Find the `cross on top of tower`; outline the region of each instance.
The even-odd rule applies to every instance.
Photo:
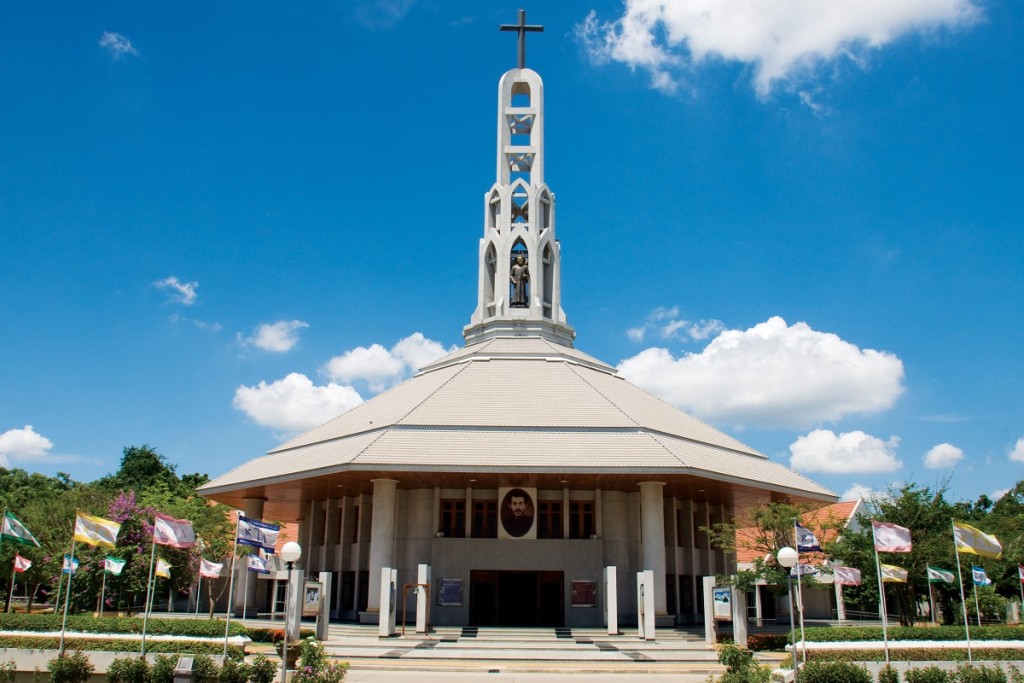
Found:
[[[518,14],[518,19],[519,23],[515,25],[500,25],[500,31],[516,31],[518,34],[518,69],[525,69],[525,36],[526,32],[543,32],[543,25],[526,25],[526,14],[524,9],[519,9]]]

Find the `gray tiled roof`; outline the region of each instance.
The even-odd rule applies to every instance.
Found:
[[[461,349],[424,368],[417,376],[210,482],[204,489],[222,491],[262,482],[288,480],[347,470],[627,472],[657,471],[705,476],[830,497],[831,492],[705,423],[678,410],[617,376],[613,368],[583,353],[537,338],[497,338]]]

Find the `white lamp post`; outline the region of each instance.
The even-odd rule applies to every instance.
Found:
[[[796,655],[795,644],[794,603],[793,598],[791,569],[797,564],[799,559],[797,551],[790,547],[783,547],[777,552],[776,557],[778,564],[786,569],[790,609],[791,635],[793,667],[794,675],[794,683],[797,683],[798,669],[798,664]]]
[[[300,559],[302,552],[301,546],[297,543],[293,541],[289,541],[282,547],[280,555],[283,562],[285,562],[288,575],[288,581],[286,585],[285,630],[285,635],[282,653],[282,660],[281,683],[285,683],[286,679],[289,635],[288,628],[288,620],[290,616],[288,610],[293,581],[291,574],[294,563]]]

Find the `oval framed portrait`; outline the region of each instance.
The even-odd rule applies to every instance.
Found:
[[[532,532],[534,528],[536,514],[533,493],[522,488],[511,488],[505,492],[501,499],[499,516],[501,521],[502,529],[508,537],[515,538],[532,537]]]

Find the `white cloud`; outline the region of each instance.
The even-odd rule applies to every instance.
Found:
[[[449,352],[440,343],[427,339],[421,333],[417,332],[399,341],[390,351],[379,344],[373,344],[368,347],[358,347],[330,359],[324,367],[324,372],[330,379],[348,383],[358,381],[366,382],[370,390],[376,393],[393,385],[418,369]]]
[[[302,432],[324,423],[362,403],[362,397],[351,387],[330,383],[324,386],[316,386],[305,374],[291,373],[284,378],[269,384],[263,381],[254,387],[242,385],[236,389],[233,403],[235,408],[244,412],[258,424],[289,432]]]
[[[935,446],[928,451],[923,459],[925,466],[931,469],[941,469],[953,466],[960,462],[964,457],[963,451],[959,448],[948,443],[943,443]]]
[[[903,465],[895,456],[894,451],[899,443],[899,437],[892,436],[887,442],[860,431],[837,434],[829,430],[818,429],[798,438],[789,448],[791,453],[790,466],[799,471],[838,474],[893,472]]]
[[[243,344],[254,346],[265,351],[282,353],[291,350],[298,341],[298,330],[309,327],[308,323],[298,320],[282,321],[274,323],[265,323],[256,327],[251,335],[241,340]]]
[[[172,302],[182,304],[186,306],[190,306],[197,302],[197,294],[198,282],[180,282],[176,276],[170,276],[164,279],[154,282],[153,286],[168,292],[169,297]]]
[[[98,44],[108,50],[112,57],[118,59],[125,55],[138,56],[139,53],[128,38],[116,32],[104,32]]]
[[[861,499],[868,501],[878,496],[878,492],[874,491],[871,487],[862,485],[854,482],[841,496],[841,501],[854,501]]]
[[[690,339],[699,341],[704,340],[725,329],[724,323],[717,320],[704,320],[693,322],[681,318],[679,308],[675,306],[669,308],[659,307],[649,313],[641,325],[627,329],[626,334],[633,342],[641,343],[650,333],[666,340],[681,340]]]
[[[994,491],[989,497],[993,502],[997,501],[1003,497],[1013,489],[1009,488],[1005,488]]]
[[[355,19],[365,27],[371,29],[388,29],[393,27],[403,19],[415,3],[415,0],[372,0],[367,2],[363,2],[355,7]]]
[[[9,467],[10,460],[37,460],[46,457],[53,447],[52,441],[46,437],[34,431],[32,425],[27,425],[22,429],[12,429],[0,434],[0,466]]]
[[[673,92],[691,71],[709,61],[737,62],[752,70],[754,87],[760,96],[768,95],[777,83],[812,78],[820,67],[843,58],[862,68],[868,51],[884,47],[902,36],[970,25],[980,18],[981,11],[975,0],[774,0],[626,0],[623,16],[611,21],[600,21],[593,10],[574,30],[593,63],[619,62],[648,72],[653,87],[664,92]]]
[[[1013,461],[1024,462],[1024,438],[1020,438],[1016,443],[1009,453],[1009,459]]]
[[[750,425],[804,428],[826,421],[836,421],[847,415],[879,412],[891,407],[903,390],[903,363],[896,355],[869,349],[863,350],[831,333],[816,332],[803,322],[789,326],[778,316],[745,331],[729,330],[722,332],[699,353],[689,353],[677,358],[664,348],[650,348],[619,363],[618,369],[625,378],[676,406],[710,420],[727,421],[738,426]]]

